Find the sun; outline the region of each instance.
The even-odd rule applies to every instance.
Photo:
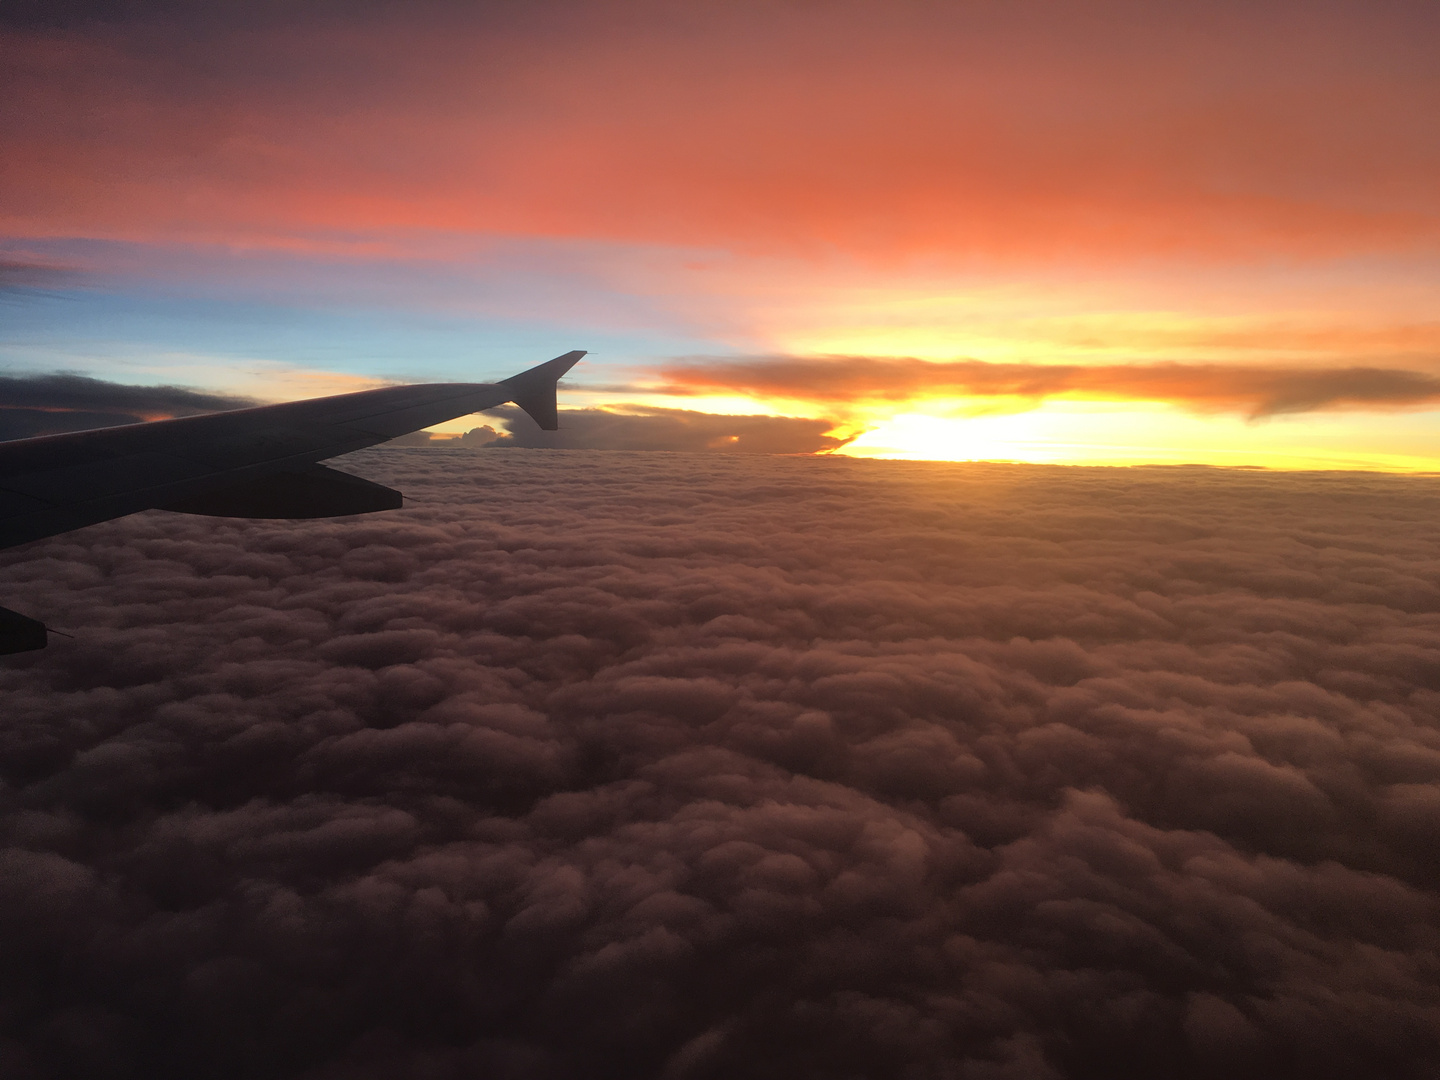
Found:
[[[844,447],[843,452],[854,456],[902,459],[967,461],[974,460],[1004,460],[1031,461],[1049,459],[1037,456],[1033,413],[968,417],[939,416],[916,412],[892,415],[866,431]]]

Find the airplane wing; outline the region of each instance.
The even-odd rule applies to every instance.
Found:
[[[392,489],[324,467],[319,462],[448,420],[513,401],[546,430],[557,429],[556,383],[586,352],[577,349],[496,384],[458,383],[401,386],[225,412],[0,443],[0,548],[10,547],[151,508],[218,516],[291,518],[332,516],[398,508],[403,497]],[[0,608],[0,654],[44,647],[46,633],[42,623]]]

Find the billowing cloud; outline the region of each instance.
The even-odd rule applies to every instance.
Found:
[[[700,360],[666,366],[661,373],[667,392],[685,394],[724,393],[831,403],[899,402],[948,397],[1008,397],[1037,403],[1049,397],[1066,396],[1115,401],[1133,400],[1165,402],[1196,410],[1241,412],[1253,418],[1328,409],[1377,409],[1427,406],[1440,400],[1440,377],[1424,372],[1363,367],[1313,368],[1234,364],[1145,363],[1104,365],[1002,363],[965,360],[930,362],[911,358],[840,356],[820,358],[770,357],[741,360]]]
[[[255,404],[254,400],[175,386],[142,386],[121,384],[71,373],[0,375],[0,439],[10,439],[112,426],[157,419],[233,409]]]
[[[1425,1077],[1440,1067],[1440,876],[1431,853],[1440,804],[1434,479],[1350,475],[881,463],[841,458],[386,450],[355,454],[345,465],[408,493],[406,511],[352,521],[277,523],[140,515],[5,554],[4,602],[78,635],[1,667],[0,1058],[12,1076],[886,1077]]]

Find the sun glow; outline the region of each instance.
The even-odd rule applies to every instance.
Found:
[[[1349,413],[1281,417],[1253,423],[1234,416],[1200,415],[1158,405],[1057,400],[1025,412],[966,416],[910,411],[883,418],[838,452],[859,457],[926,460],[983,460],[1086,465],[1189,464],[1297,469],[1371,469],[1412,472],[1440,470],[1440,417],[1433,411],[1383,414]]]

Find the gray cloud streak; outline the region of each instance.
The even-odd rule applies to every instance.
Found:
[[[932,362],[900,357],[843,356],[808,358],[779,356],[739,360],[702,358],[669,366],[662,371],[670,392],[685,394],[726,392],[790,398],[837,404],[878,400],[898,401],[929,397],[1016,397],[1037,403],[1052,396],[1077,395],[1101,399],[1159,401],[1199,411],[1239,412],[1253,418],[1330,409],[1372,409],[1419,407],[1440,402],[1440,377],[1421,371],[1360,367],[1306,368],[1259,364],[1147,363],[1101,365],[1000,363],[971,360]]]
[[[10,1076],[601,1077],[1429,1077],[1440,1064],[1440,872],[1433,855],[1440,787],[1437,483],[1434,479],[1182,469],[1072,469],[704,455],[385,450],[357,454],[348,465],[413,497],[409,510],[371,519],[290,524],[141,515],[6,554],[4,601],[80,635],[0,668],[0,1060]]]

